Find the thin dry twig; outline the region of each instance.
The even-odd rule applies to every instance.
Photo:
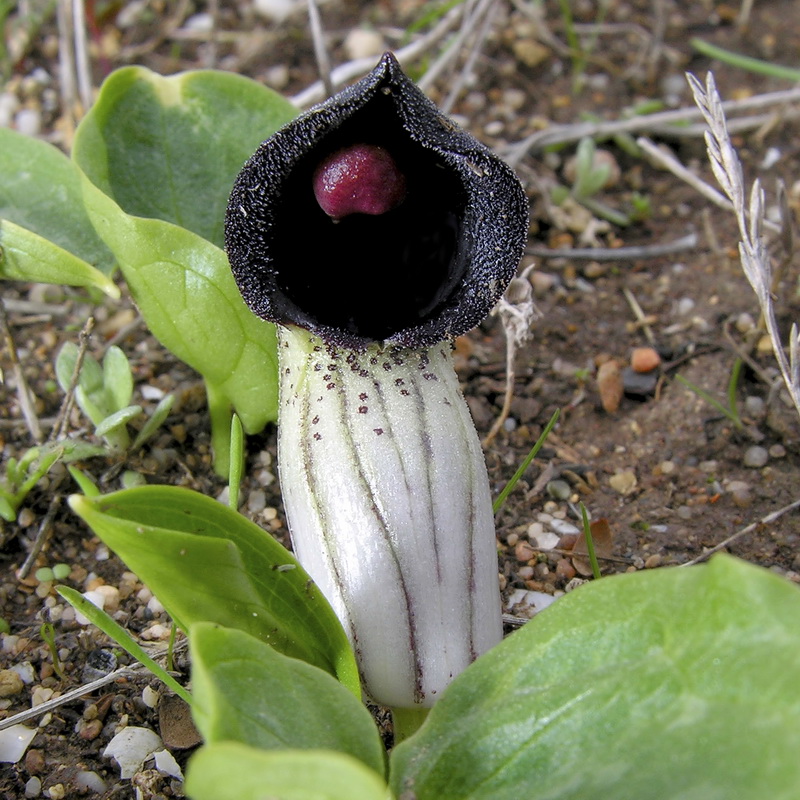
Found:
[[[395,56],[402,65],[406,65],[432,48],[456,26],[464,13],[464,5],[462,2],[445,15],[440,22],[427,33],[408,45],[396,51]],[[331,71],[331,80],[334,87],[340,86],[366,73],[375,66],[375,57],[368,57],[354,60],[341,65]],[[311,85],[290,99],[295,106],[302,109],[319,102],[325,98],[325,89],[321,80]]]
[[[623,293],[633,312],[636,319],[639,324],[638,326],[643,330],[648,341],[651,345],[655,345],[655,337],[649,323],[648,319],[634,295],[628,287],[624,285]]]
[[[488,15],[497,0],[477,0],[477,2],[468,4],[460,31],[449,45],[430,66],[417,83],[420,88],[424,91],[431,87],[445,69],[461,54],[464,44],[471,36],[484,17]]]
[[[39,526],[37,533],[30,550],[25,560],[17,572],[17,576],[18,580],[24,580],[33,568],[40,553],[49,539],[52,529],[53,520],[57,511],[61,504],[62,495],[57,493],[52,496],[48,509]]]
[[[69,385],[54,425],[49,436],[49,441],[58,441],[65,436],[70,414],[74,401],[74,394],[79,381],[80,373],[87,349],[90,336],[96,321],[90,315],[79,335],[77,357]]]
[[[694,106],[678,109],[617,120],[559,125],[554,125],[531,134],[519,142],[510,144],[505,152],[505,159],[512,166],[516,166],[528,153],[550,145],[576,142],[585,137],[598,138],[613,136],[622,133],[636,133],[646,131],[673,138],[702,135],[706,126],[687,126],[683,123],[702,120],[702,112]],[[733,101],[726,101],[722,106],[725,112],[731,114],[774,106],[790,108],[800,100],[800,86],[792,89],[758,95]],[[770,115],[759,115],[731,121],[728,128],[752,129],[764,124]],[[792,114],[800,112],[794,108]]]
[[[498,5],[497,3],[493,3],[486,14],[479,32],[476,36],[469,53],[459,74],[452,82],[450,92],[440,107],[441,112],[448,115],[473,71],[474,66],[486,42],[491,31]]]
[[[315,57],[319,74],[323,85],[326,97],[331,97],[334,93],[334,86],[331,75],[332,71],[331,63],[325,40],[319,8],[316,0],[308,0],[308,13]]]
[[[668,151],[658,146],[647,137],[639,137],[636,141],[637,145],[647,154],[656,165],[665,169],[689,185],[713,203],[726,211],[735,211],[733,204],[722,194],[686,167]],[[774,231],[780,230],[780,226],[766,219],[764,225]]]
[[[568,248],[556,249],[534,246],[527,247],[525,253],[543,259],[553,259],[566,258],[572,260],[612,261],[632,261],[645,260],[695,249],[699,240],[695,233],[691,233],[674,241],[651,245],[610,248]]]
[[[800,333],[796,324],[792,325],[789,338],[789,357],[788,360],[780,336],[772,294],[772,268],[762,232],[765,225],[764,192],[758,179],[754,183],[747,200],[741,163],[730,139],[724,108],[714,82],[713,74],[709,72],[704,86],[694,75],[686,74],[695,100],[709,128],[705,136],[707,151],[712,170],[722,189],[732,202],[740,234],[739,252],[742,268],[756,295],[782,376],[798,414],[800,416]]]
[[[0,296],[0,326],[5,344],[9,354],[15,379],[18,400],[23,417],[33,440],[38,443],[42,441],[42,430],[34,407],[33,396],[23,372],[18,353],[10,328],[3,299]]]
[[[529,265],[520,275],[513,280],[493,312],[500,316],[506,340],[506,379],[503,405],[500,413],[482,443],[484,448],[488,448],[508,417],[513,397],[515,378],[515,359],[517,351],[531,336],[531,323],[541,315],[533,300],[532,287],[528,277],[534,265]]]
[[[793,510],[800,507],[800,500],[797,500],[792,503],[777,510],[746,526],[733,534],[715,546],[694,559],[693,559],[678,566],[685,567],[697,564],[705,560],[715,553],[724,549],[741,537],[751,532],[761,525],[766,525],[771,523]]]
[[[128,666],[122,667],[107,675],[42,703],[34,707],[18,713],[0,721],[0,731],[31,719],[41,717],[54,709],[80,698],[121,678],[129,677],[145,668],[138,663]]]

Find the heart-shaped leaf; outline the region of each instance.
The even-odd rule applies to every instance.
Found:
[[[397,747],[391,757],[394,792],[424,800],[439,798],[569,800],[661,800],[665,798],[736,798],[740,800],[793,800],[800,784],[800,592],[796,587],[767,571],[725,556],[716,556],[708,566],[658,570],[606,578],[587,585],[561,599],[467,669],[449,687],[418,733]]]
[[[285,98],[250,79],[230,73],[201,70],[163,77],[142,67],[128,67],[113,72],[103,84],[95,105],[82,121],[75,138],[73,157],[91,181],[133,216],[158,218],[179,225],[222,247],[224,213],[234,178],[258,144],[298,113]]]

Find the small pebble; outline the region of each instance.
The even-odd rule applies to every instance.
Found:
[[[17,519],[17,524],[22,528],[26,528],[32,525],[36,520],[36,514],[28,508],[23,508],[19,513]]]
[[[546,487],[546,490],[549,495],[555,499],[560,500],[567,500],[571,494],[571,489],[569,484],[563,480],[557,479],[549,482]]]
[[[634,372],[641,373],[647,373],[657,368],[661,362],[661,358],[658,352],[652,347],[637,347],[632,350],[630,365]]]
[[[679,300],[676,307],[675,311],[676,315],[681,316],[687,315],[691,312],[695,305],[694,300],[688,297],[684,297]]]
[[[623,495],[627,495],[634,491],[638,483],[635,473],[631,470],[625,470],[612,475],[609,479],[609,484],[614,490]]]
[[[344,42],[344,47],[349,59],[354,60],[364,58],[380,56],[386,49],[386,44],[381,34],[376,31],[359,28],[353,28],[347,35]]]
[[[91,741],[97,738],[103,730],[103,723],[99,718],[87,721],[80,721],[78,724],[78,728],[77,733],[80,738],[86,741]]]
[[[33,137],[38,136],[41,131],[41,112],[37,109],[22,109],[15,115],[15,126],[17,131],[22,134]]]
[[[20,692],[24,688],[24,684],[20,676],[16,671],[9,669],[4,669],[0,671],[0,698],[10,697]]]
[[[254,489],[249,495],[247,502],[247,509],[252,514],[259,514],[266,506],[266,493],[261,489]]]
[[[549,524],[550,527],[559,537],[567,535],[576,535],[580,533],[580,529],[572,523],[559,519],[553,519]]]
[[[652,569],[661,566],[663,559],[662,554],[652,554],[645,560],[644,565],[645,569]]]
[[[617,411],[625,391],[621,372],[616,361],[612,359],[605,362],[598,368],[596,380],[602,406],[607,413],[613,413]]]
[[[707,474],[715,474],[718,470],[718,460],[707,460],[699,462],[698,468],[703,472]]]
[[[576,577],[576,571],[570,560],[562,557],[557,563],[556,568],[556,575],[567,581],[570,581]]]
[[[753,445],[746,450],[744,454],[743,461],[744,466],[756,469],[765,466],[769,459],[769,452],[763,447],[757,445]]]
[[[745,335],[755,328],[756,323],[752,316],[747,312],[739,314],[735,322],[735,327],[738,332]]]
[[[663,475],[669,475],[674,473],[676,469],[676,465],[674,462],[667,460],[661,462],[659,466],[660,470]]]
[[[42,750],[37,748],[33,748],[26,753],[24,763],[26,771],[30,774],[33,775],[40,773],[45,769],[46,761]]]
[[[622,381],[624,393],[630,396],[637,397],[647,397],[654,394],[658,383],[659,375],[658,371],[654,370],[647,372],[638,372],[630,367],[625,367],[622,371]]]
[[[120,599],[120,592],[117,587],[110,585],[102,585],[93,590],[103,596],[103,609],[108,613],[113,615],[119,609]]]
[[[745,414],[754,419],[762,419],[766,414],[766,403],[761,397],[755,396],[749,396],[745,398],[744,406]]]
[[[556,533],[548,531],[541,531],[533,536],[531,536],[529,532],[529,537],[536,547],[541,551],[548,551],[553,549],[559,545],[560,538]]]
[[[97,772],[84,770],[77,773],[74,780],[74,785],[79,791],[88,790],[96,794],[103,794],[107,789],[106,783]]]
[[[750,485],[743,481],[732,481],[727,484],[727,489],[734,504],[738,507],[745,508],[750,506],[752,502],[752,498]]]
[[[532,545],[526,541],[522,540],[517,543],[515,549],[515,558],[522,563],[526,562],[535,557],[535,551]]]
[[[25,798],[35,798],[41,795],[42,784],[40,778],[33,776],[25,783]]]
[[[535,296],[541,298],[549,292],[555,287],[559,285],[560,281],[558,276],[550,273],[535,270],[530,273],[529,279]]]
[[[528,580],[532,578],[534,574],[534,570],[532,566],[527,565],[520,568],[517,573],[519,578],[523,580]]]
[[[786,456],[786,450],[784,446],[780,444],[773,444],[769,449],[769,456],[776,459],[778,458],[782,458]]]

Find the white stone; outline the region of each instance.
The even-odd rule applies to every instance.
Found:
[[[21,724],[17,724],[0,731],[0,762],[16,764],[24,755],[27,748],[33,739],[37,732],[37,728],[29,728]]]
[[[528,535],[531,541],[537,549],[544,551],[548,551],[558,546],[561,537],[558,534],[551,531],[542,531],[532,536]]]
[[[145,728],[132,726],[124,729],[112,738],[103,753],[103,757],[110,757],[115,759],[120,768],[120,778],[125,779],[131,779],[141,768],[145,760],[158,751],[163,749],[163,743],[159,736],[152,730]]]
[[[180,767],[175,759],[170,752],[165,749],[159,751],[154,754],[155,766],[158,771],[183,781],[183,774]]]

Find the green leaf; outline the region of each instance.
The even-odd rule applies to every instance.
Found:
[[[134,441],[131,450],[136,451],[141,447],[152,437],[167,418],[174,403],[175,396],[170,394],[165,396],[161,399],[151,415],[146,421],[139,432]]]
[[[119,289],[111,279],[82,259],[41,236],[6,219],[0,219],[0,279],[79,286],[94,286],[115,299],[120,297]]]
[[[61,151],[44,141],[25,136],[6,128],[0,128],[0,219],[9,221],[45,238],[108,275],[114,267],[113,256],[97,235],[83,207],[79,170]],[[113,296],[119,296],[107,286],[101,288]],[[76,266],[65,264],[65,271],[74,270]],[[55,283],[68,283],[60,278]]]
[[[385,750],[372,717],[363,704],[330,675],[302,661],[282,655],[268,645],[243,632],[206,623],[198,623],[191,627],[189,636],[192,656],[192,686],[196,702],[192,713],[198,728],[207,744],[223,741],[236,741],[263,749],[310,749],[333,750],[353,756],[382,775],[385,768]]]
[[[160,219],[182,226],[222,248],[224,214],[232,183],[243,164],[261,142],[296,115],[297,111],[285,98],[249,79],[226,72],[191,71],[164,78],[142,67],[126,67],[111,74],[103,84],[95,105],[83,120],[76,134],[73,157],[94,184],[111,197],[130,215]]]
[[[161,220],[135,218],[126,214],[110,199],[84,179],[85,203],[97,230],[115,254],[136,302],[149,328],[162,344],[199,373],[235,408],[247,433],[255,433],[277,417],[277,346],[274,326],[256,317],[245,305],[233,279],[227,259],[223,251],[191,232]]]
[[[71,382],[78,356],[78,346],[74,342],[66,341],[57,355],[55,366],[56,377],[62,391],[66,392]],[[81,366],[78,385],[87,393],[91,395],[103,391],[103,373],[99,364],[90,354],[85,354]]]
[[[287,655],[298,658],[337,676],[344,685],[360,698],[359,680],[354,655],[344,632],[331,607],[293,556],[265,531],[222,504],[197,493],[177,487],[157,486],[136,488],[94,498],[71,496],[70,505],[105,543],[150,587],[184,631],[197,622],[211,622],[245,631]]]
[[[97,426],[95,432],[99,436],[107,436],[108,434],[118,432],[124,429],[128,422],[141,415],[143,410],[140,405],[131,405],[123,408],[104,418]]]
[[[133,394],[133,378],[130,366],[124,353],[118,346],[113,346],[108,349],[103,359],[103,382],[106,393],[109,397],[110,404],[115,412],[129,405]]]
[[[392,752],[393,790],[401,796],[406,790],[416,798],[470,798],[558,800],[637,800],[688,799],[794,800],[800,783],[800,593],[797,587],[767,571],[722,555],[706,566],[657,570],[605,578],[567,595],[468,668],[445,692],[421,730]]]
[[[59,586],[56,590],[68,603],[114,641],[118,645],[162,681],[165,685],[188,703],[192,704],[193,698],[174,678],[147,654],[144,650],[122,627],[105,612],[98,608],[76,590],[65,586]]]
[[[192,757],[187,771],[186,792],[194,800],[390,800],[393,796],[381,778],[358,761],[342,753],[309,750],[265,751],[234,742],[226,742],[203,747]]]

